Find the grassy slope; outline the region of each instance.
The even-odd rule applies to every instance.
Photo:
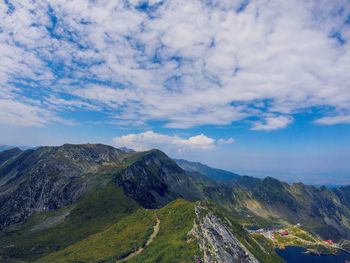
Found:
[[[124,257],[138,248],[143,246],[151,233],[156,220],[153,212],[148,210],[140,209],[131,215],[126,217],[100,233],[91,236],[84,240],[43,258],[37,261],[42,263],[51,262],[115,262],[116,260]]]
[[[200,255],[199,248],[196,242],[187,242],[187,234],[192,228],[195,215],[194,212],[194,204],[184,200],[179,199],[156,211],[157,215],[160,220],[160,230],[158,235],[154,241],[147,247],[143,253],[127,261],[129,263],[155,263],[159,262],[166,263],[174,262],[178,263],[185,262],[193,262],[194,255]]]
[[[193,226],[194,214],[194,204],[183,200],[177,200],[160,209],[156,210],[150,210],[140,209],[131,215],[126,217],[100,233],[91,236],[84,240],[41,259],[37,262],[114,262],[118,259],[123,258],[132,252],[143,246],[152,232],[156,221],[156,215],[160,220],[160,230],[157,236],[151,244],[140,254],[128,260],[128,262],[191,262],[194,256],[199,254],[198,248],[195,242],[187,243],[187,234]]]
[[[90,235],[103,231],[115,222],[137,210],[139,207],[136,202],[124,195],[122,190],[111,183],[106,186],[87,195],[76,205],[64,221],[64,222],[46,230],[38,231],[31,231],[31,228],[47,215],[40,214],[33,217],[26,223],[16,229],[12,228],[12,232],[1,233],[0,240],[0,254],[10,258],[32,260],[63,248],[82,240]],[[53,213],[58,213],[61,211],[54,211]]]

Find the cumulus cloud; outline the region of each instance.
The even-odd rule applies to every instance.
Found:
[[[347,0],[318,0],[302,1],[298,0],[244,1],[191,0],[151,1],[136,0],[72,1],[66,0],[40,1],[0,1],[0,87],[12,87],[20,89],[16,93],[16,101],[28,107],[38,107],[55,116],[63,115],[67,110],[73,111],[81,109],[104,112],[107,118],[113,121],[142,124],[160,120],[167,128],[187,128],[203,125],[226,125],[251,117],[274,114],[278,117],[268,117],[262,122],[253,124],[254,130],[271,130],[286,127],[292,120],[289,116],[314,107],[326,107],[325,121],[321,119],[318,123],[329,124],[330,115],[339,122],[348,123],[347,118],[339,116],[339,112],[350,112],[350,24],[349,20],[350,6]],[[60,118],[44,118],[48,123]]]
[[[284,128],[293,121],[293,118],[292,118],[288,116],[267,116],[261,121],[254,122],[253,125],[252,130],[263,131],[270,131],[279,129]]]
[[[222,139],[216,140],[205,135],[201,134],[194,136],[186,138],[175,135],[170,135],[158,133],[151,131],[147,131],[142,133],[134,134],[130,134],[117,137],[113,138],[113,144],[117,147],[127,147],[139,151],[148,150],[154,148],[159,148],[170,152],[188,150],[206,150],[215,148],[217,144],[230,144],[235,141],[231,138],[227,140]]]

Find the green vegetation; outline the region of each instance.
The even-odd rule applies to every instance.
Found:
[[[84,240],[39,260],[37,261],[42,263],[51,262],[113,262],[124,257],[141,247],[143,247],[153,230],[153,226],[156,221],[154,212],[149,210],[140,209],[131,215],[126,217],[100,233],[93,235]]]
[[[47,214],[41,213],[34,216],[25,223],[15,228],[11,228],[10,232],[1,233],[0,242],[0,255],[7,258],[33,260],[59,250],[80,241],[93,234],[101,232],[122,218],[132,213],[139,208],[138,204],[133,200],[125,196],[122,189],[116,187],[113,183],[109,183],[108,185],[88,194],[75,206],[51,212]],[[73,209],[63,222],[48,229],[33,231],[33,227],[49,217],[60,213],[64,213],[68,209]]]
[[[157,215],[160,220],[160,230],[158,235],[154,241],[139,255],[127,261],[129,263],[156,263],[160,262],[165,263],[169,263],[173,262],[179,263],[183,262],[185,263],[192,262],[195,255],[200,255],[199,248],[196,242],[188,242],[188,232],[192,229],[195,216],[194,211],[194,204],[184,200],[179,199],[156,211]]]
[[[160,230],[153,242],[141,253],[130,259],[126,262],[191,262],[194,256],[200,254],[199,249],[196,242],[188,242],[187,235],[193,226],[194,214],[194,204],[184,200],[177,200],[158,210],[148,210],[140,208],[131,200],[125,197],[121,189],[116,188],[112,183],[104,188],[88,195],[77,205],[43,214],[38,214],[34,216],[24,224],[6,233],[0,238],[1,252],[0,260],[11,262],[21,262],[20,260],[40,262],[114,262],[125,257],[139,248],[144,247],[147,240],[153,231],[153,227],[156,222],[156,216],[160,221]],[[49,218],[56,217],[65,213],[69,213],[63,222],[50,228],[33,231],[33,227],[40,225]]]

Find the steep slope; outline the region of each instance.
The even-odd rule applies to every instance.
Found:
[[[175,161],[180,167],[186,171],[191,172],[197,172],[206,176],[211,179],[216,180],[231,180],[235,179],[239,177],[239,175],[225,170],[210,167],[204,164],[197,162],[192,162],[182,159],[175,159]]]
[[[4,160],[0,166],[0,229],[24,221],[34,213],[53,210],[77,203],[82,196],[93,189],[98,185],[103,184],[112,179],[123,188],[126,195],[134,199],[142,206],[148,208],[154,208],[163,206],[169,202],[181,197],[191,200],[197,200],[203,198],[202,185],[211,185],[211,181],[203,175],[185,172],[172,160],[161,151],[155,150],[144,152],[124,151],[109,146],[96,144],[74,145],[65,144],[59,147],[43,147],[22,152],[16,149],[4,152],[0,156]],[[109,173],[109,180],[102,176]]]
[[[24,222],[7,228],[0,233],[0,262],[4,261],[19,260],[31,261],[54,252],[81,241],[91,235],[99,233],[107,229],[112,225],[141,208],[135,201],[125,196],[122,189],[117,187],[111,182],[104,186],[100,186],[83,196],[77,204],[72,205],[59,209],[47,212],[35,213]],[[1,254],[4,259],[1,260]]]
[[[10,148],[12,149],[5,150],[0,152],[0,166],[4,165],[4,163],[12,158],[16,157],[17,156],[22,153],[22,150],[18,148]]]
[[[118,185],[123,187],[125,194],[138,201],[143,207],[150,208],[158,208],[163,206],[173,200],[180,197],[189,200],[198,200],[204,198],[201,187],[198,184],[201,178],[200,175],[193,176],[181,169],[178,165],[162,152],[158,150],[150,150],[152,151],[145,152],[137,156],[137,160],[116,176],[116,181]]]
[[[90,236],[85,239],[59,251],[39,259],[37,262],[108,262],[114,262],[125,257],[130,254],[138,248],[144,246],[148,238],[151,234],[156,220],[155,215],[153,211],[148,211],[140,208],[138,211],[122,219],[115,222],[106,229],[96,234]]]
[[[23,221],[35,212],[46,211],[60,208],[74,203],[96,183],[94,175],[122,164],[127,155],[126,153],[112,147],[101,145],[67,145],[59,147],[43,147],[36,150],[29,150],[25,151],[3,164],[0,168],[0,229],[7,226]]]
[[[201,250],[203,251],[203,258],[204,262],[241,263],[260,263],[249,250],[236,238],[225,224],[213,213],[206,208],[199,205],[196,208],[196,219],[192,233],[199,242]]]
[[[290,185],[270,177],[261,180],[247,177],[237,179],[231,186],[226,186],[219,188],[210,187],[205,190],[209,198],[223,205],[235,210],[239,210],[251,212],[260,217],[267,219],[273,224],[295,224],[300,223],[307,229],[321,236],[326,239],[331,239],[335,240],[343,238],[350,239],[350,224],[349,187],[345,187],[337,189],[330,189],[323,187],[319,188],[312,186],[308,186],[301,183]]]
[[[129,259],[125,262],[175,262],[191,262],[194,256],[199,254],[198,246],[195,241],[188,242],[187,235],[192,226],[194,218],[194,204],[183,200],[179,199],[158,210],[151,210],[141,209],[119,221],[100,233],[91,236],[81,241],[58,252],[38,260],[38,262],[114,262],[117,260],[124,259],[139,247],[143,247],[151,234],[156,223],[156,218],[158,218],[160,223],[160,228],[159,232],[145,250]]]
[[[3,151],[8,150],[12,148],[14,148],[6,145],[0,145],[0,152]]]

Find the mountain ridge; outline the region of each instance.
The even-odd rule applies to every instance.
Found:
[[[309,231],[323,238],[342,239],[350,239],[350,186],[333,189],[305,185],[301,183],[289,184],[270,177],[262,179],[246,176],[238,176],[229,180],[213,180],[208,172],[217,170],[206,169],[207,174],[202,174],[195,170],[187,171],[183,169],[173,160],[160,150],[155,149],[143,152],[126,151],[102,144],[83,144],[78,145],[66,144],[61,146],[45,147],[23,151],[14,149],[0,153],[0,224],[1,228],[0,243],[0,256],[21,259],[31,258],[36,259],[81,241],[93,234],[99,233],[122,218],[130,215],[140,208],[156,211],[179,199],[184,199],[188,202],[209,202],[210,206],[219,207],[226,217],[232,217],[236,225],[244,222],[245,227],[264,227],[292,225],[300,223]],[[241,227],[235,228],[243,240],[255,243]],[[72,233],[69,238],[65,233],[66,229]],[[7,248],[11,241],[16,246]],[[17,246],[24,247],[19,252]]]

